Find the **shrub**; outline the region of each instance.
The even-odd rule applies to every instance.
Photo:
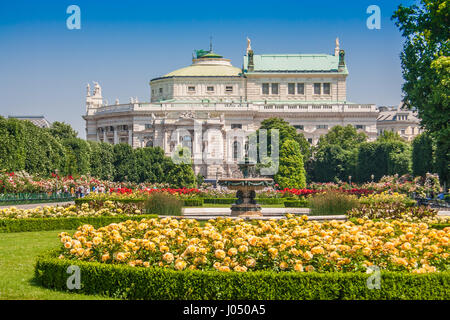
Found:
[[[308,206],[308,201],[305,199],[301,199],[299,200],[287,200],[284,202],[284,206],[287,208],[307,208]]]
[[[147,213],[162,215],[168,215],[181,216],[182,214],[183,201],[179,199],[175,196],[167,193],[153,193],[149,198],[149,199],[145,201],[144,206],[144,211]]]
[[[183,202],[184,206],[191,207],[198,207],[203,206],[203,199],[184,199]]]
[[[379,194],[372,194],[365,196],[361,197],[359,200],[361,204],[373,205],[382,204],[402,204],[408,207],[416,205],[416,201],[410,198],[405,194],[400,194],[396,192],[392,193],[387,192],[383,192]]]
[[[426,218],[433,218],[437,216],[437,210],[425,206],[411,207],[401,203],[380,203],[376,204],[370,204],[364,205],[358,208],[354,208],[347,213],[348,217],[353,218],[381,219],[405,219],[420,220]]]
[[[208,299],[237,300],[285,300],[320,299],[324,300],[373,299],[388,299],[429,300],[433,299],[446,300],[450,298],[450,272],[422,274],[414,274],[402,272],[381,272],[381,289],[368,289],[367,282],[370,275],[362,272],[349,273],[281,272],[260,271],[249,273],[205,271],[177,271],[161,268],[152,268],[132,267],[125,265],[108,265],[95,262],[87,262],[56,259],[57,252],[39,257],[35,266],[35,280],[45,287],[54,289],[67,291],[67,268],[72,265],[79,266],[82,277],[80,293],[108,295],[125,299],[174,300],[204,300]]]
[[[343,193],[330,191],[331,192],[320,193],[313,196],[309,198],[308,205],[311,211],[310,212],[311,215],[338,215],[345,214],[347,211],[359,206],[358,200],[356,196]]]
[[[228,204],[230,205],[235,203],[237,199],[238,198],[205,198],[204,200],[203,198],[204,204]]]
[[[139,221],[143,219],[157,218],[157,215],[120,215],[116,216],[80,217],[44,218],[11,219],[0,219],[0,233],[24,232],[39,231],[62,230],[72,230],[86,224],[90,224],[97,228],[105,226],[113,223],[117,223],[129,220],[134,220]]]

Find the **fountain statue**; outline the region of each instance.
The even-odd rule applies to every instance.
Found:
[[[255,177],[256,173],[256,164],[250,162],[246,155],[244,163],[239,165],[243,175],[243,178],[231,178],[219,179],[217,183],[221,186],[224,186],[231,190],[236,190],[237,201],[231,207],[231,215],[243,217],[250,216],[262,216],[261,207],[256,201],[256,191],[273,185],[273,179],[267,178]]]

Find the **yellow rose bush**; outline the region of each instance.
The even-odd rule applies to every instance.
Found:
[[[175,270],[216,270],[222,272],[248,272],[260,270],[306,272],[366,272],[368,267],[374,265],[383,270],[416,273],[441,272],[449,269],[450,239],[450,226],[440,230],[432,229],[427,223],[419,222],[357,219],[353,221],[329,221],[325,222],[309,221],[306,216],[296,217],[288,214],[287,219],[247,221],[241,219],[221,218],[208,221],[203,227],[195,220],[187,219],[179,220],[170,218],[123,222],[96,229],[88,224],[80,227],[72,236],[66,233],[60,233],[62,246],[60,259],[69,260],[93,261],[108,264],[125,264],[135,267],[160,267]]]
[[[126,213],[112,201],[106,201],[101,209],[95,209],[90,207],[87,203],[83,204],[79,207],[75,205],[65,206],[52,206],[38,207],[30,209],[19,209],[15,207],[11,207],[3,209],[0,209],[0,219],[16,219],[39,218],[56,218],[79,217],[118,216]],[[132,214],[142,214],[141,210],[135,209]]]

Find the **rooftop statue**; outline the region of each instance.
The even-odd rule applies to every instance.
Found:
[[[252,50],[251,47],[251,41],[247,36],[247,55],[249,51]]]

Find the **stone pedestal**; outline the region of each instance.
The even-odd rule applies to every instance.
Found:
[[[231,190],[237,190],[236,197],[238,198],[235,204],[231,205],[231,215],[243,217],[248,216],[262,216],[261,210],[261,206],[255,201],[256,195],[256,191],[272,185],[274,180],[266,178],[245,178],[243,179],[220,179],[218,182],[219,185],[224,186]]]

